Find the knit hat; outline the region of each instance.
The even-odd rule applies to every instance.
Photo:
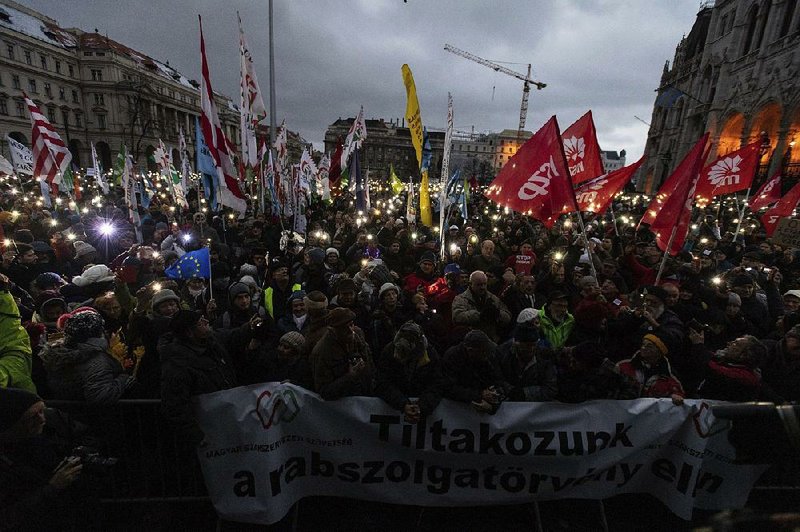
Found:
[[[250,289],[248,285],[244,283],[240,282],[236,282],[231,285],[228,290],[229,296],[229,300],[232,302],[238,295],[245,294],[250,295]]]
[[[328,300],[324,293],[320,291],[316,290],[310,292],[305,296],[304,300],[305,306],[307,311],[323,310],[327,308],[328,304]]]
[[[254,280],[258,275],[258,267],[252,264],[246,263],[240,267],[239,271],[239,275],[243,277],[246,276],[251,276]]]
[[[331,327],[341,327],[346,325],[353,321],[356,316],[354,312],[349,309],[342,307],[337,307],[330,311],[327,318],[327,324]]]
[[[20,243],[32,244],[35,239],[32,232],[28,229],[17,229],[13,235],[13,240]]]
[[[172,290],[168,289],[162,289],[154,294],[151,301],[152,309],[156,310],[161,303],[171,300],[173,300],[177,303],[180,303],[180,298]]]
[[[104,321],[102,317],[96,310],[85,308],[77,310],[70,314],[64,323],[64,327],[65,339],[67,344],[73,344],[83,342],[91,338],[101,338],[104,334]]]
[[[43,290],[53,288],[59,288],[67,283],[59,274],[52,272],[45,272],[37,276],[33,282],[33,283],[38,289]]]
[[[517,317],[516,321],[518,324],[525,323],[530,323],[533,319],[537,318],[539,314],[539,310],[534,308],[526,308],[521,311]]]
[[[424,351],[426,344],[424,338],[424,334],[421,327],[413,321],[408,321],[401,326],[395,335],[393,343],[394,349],[394,357],[400,360],[406,360],[412,355],[418,354]]]
[[[325,255],[335,254],[338,258],[340,256],[340,252],[335,248],[331,247],[325,250]]]
[[[727,303],[729,304],[733,304],[739,306],[741,306],[742,302],[740,296],[734,292],[729,292],[728,295],[728,299]]]
[[[435,265],[437,261],[436,260],[436,255],[431,251],[425,251],[421,256],[419,263],[420,264],[427,261],[430,262]]]
[[[290,306],[294,301],[304,301],[304,300],[306,296],[306,292],[303,290],[294,290],[290,295],[287,301],[287,302]]]
[[[74,258],[77,259],[88,254],[98,251],[92,245],[87,243],[83,241],[78,240],[73,243],[73,247],[75,252]]]
[[[537,328],[526,323],[524,323],[517,326],[514,331],[513,337],[515,342],[528,343],[536,343],[539,339],[539,334]]]
[[[463,341],[464,346],[469,348],[482,349],[489,351],[493,350],[495,346],[494,342],[482,331],[477,329],[473,329],[466,334]]]
[[[783,297],[794,297],[800,299],[800,290],[794,289],[790,290],[789,290],[783,294]]]
[[[662,355],[666,355],[669,353],[669,349],[666,343],[660,338],[654,334],[647,334],[643,336],[643,340],[647,340],[654,344],[657,348],[661,351]]]
[[[31,243],[31,245],[36,253],[46,253],[54,251],[46,242],[37,240]]]
[[[72,277],[72,283],[79,287],[85,287],[94,284],[114,281],[115,275],[105,264],[98,264],[88,268],[79,276]]]
[[[395,284],[388,282],[382,285],[379,291],[379,299],[382,299],[384,294],[388,291],[393,290],[395,291],[398,296],[399,296],[399,289]]]
[[[158,231],[160,230],[165,231],[169,230],[169,225],[164,222],[159,222],[155,224],[155,230]]]
[[[183,335],[188,330],[195,326],[202,316],[202,313],[195,311],[182,309],[173,316],[170,322],[169,327],[170,331],[177,335]]]
[[[322,264],[325,259],[327,254],[320,248],[316,247],[307,250],[307,252],[310,260],[312,264]]]
[[[753,285],[753,279],[749,275],[745,274],[739,274],[734,277],[731,283],[731,286],[736,287],[747,285]]]
[[[574,313],[575,322],[595,330],[600,325],[602,320],[607,318],[608,312],[606,305],[598,301],[584,300],[576,306]]]
[[[66,312],[66,304],[64,299],[57,290],[46,290],[41,292],[40,292],[35,301],[35,307],[38,313],[42,313],[44,307],[53,303],[58,303],[65,309],[64,312]]]
[[[250,288],[255,290],[259,288],[258,287],[257,283],[253,277],[248,275],[243,275],[239,281],[239,283],[245,284],[246,285]]]
[[[279,343],[293,349],[299,353],[302,349],[306,340],[304,336],[300,333],[296,331],[291,331],[286,333],[280,338]]]
[[[7,431],[16,424],[30,407],[39,402],[44,401],[37,395],[21,389],[0,387],[0,405],[3,405],[0,409],[0,433]]]
[[[460,266],[456,263],[452,263],[445,266],[444,271],[444,275],[453,274],[459,275],[461,274],[461,270]]]
[[[352,279],[348,278],[342,278],[336,286],[336,291],[339,292],[346,290],[356,291],[356,287],[355,283]]]

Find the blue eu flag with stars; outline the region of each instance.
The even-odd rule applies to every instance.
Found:
[[[175,279],[181,279],[200,278],[209,279],[211,274],[210,267],[210,256],[208,247],[204,247],[196,251],[189,252],[185,254],[171,266],[165,270],[165,274],[168,278]]]

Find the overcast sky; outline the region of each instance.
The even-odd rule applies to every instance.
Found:
[[[305,0],[275,0],[274,17],[278,124],[284,117],[289,127],[321,149],[325,130],[336,118],[354,116],[363,104],[367,118],[396,118],[404,115],[406,98],[401,75],[401,64],[408,63],[414,73],[424,126],[443,129],[446,121],[447,91],[453,94],[456,129],[494,132],[518,127],[523,82],[442,50],[445,42],[491,61],[518,63],[504,66],[524,73],[531,62],[534,78],[548,84],[543,91],[531,90],[526,130],[536,130],[552,115],[557,114],[562,131],[588,109],[592,109],[602,150],[627,150],[629,163],[642,155],[648,127],[633,116],[649,121],[664,62],[672,59],[676,45],[691,28],[699,7],[697,0],[526,0]],[[125,2],[102,0],[19,0],[65,25],[99,32],[171,65],[192,79],[200,79],[198,13],[202,14],[213,87],[238,101],[239,73],[237,9],[241,14],[267,107],[268,103],[268,0],[136,0]]]

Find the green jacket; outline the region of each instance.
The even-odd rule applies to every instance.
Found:
[[[540,328],[544,337],[548,340],[553,349],[558,349],[564,346],[574,326],[575,322],[574,318],[571,314],[567,313],[565,319],[559,324],[555,324],[546,312],[547,306],[545,305],[539,314]]]
[[[0,291],[0,387],[13,387],[36,393],[36,388],[31,378],[32,370],[32,351],[29,336],[21,324],[21,318],[19,310],[11,294],[7,291]]]

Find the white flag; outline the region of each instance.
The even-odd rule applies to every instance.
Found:
[[[240,41],[240,80],[241,84],[240,97],[240,125],[241,147],[244,165],[254,170],[259,164],[256,131],[257,123],[266,116],[266,111],[261,94],[251,54],[245,37],[240,18],[239,19]]]
[[[90,142],[91,149],[91,153],[93,165],[92,169],[87,169],[87,175],[89,174],[89,170],[91,170],[94,175],[97,184],[102,190],[104,195],[107,195],[109,192],[109,188],[108,184],[103,175],[103,169],[101,168],[94,144]]]
[[[10,162],[4,157],[0,155],[0,174],[13,175],[14,173],[14,169]]]
[[[363,114],[363,106],[361,106],[360,110],[349,131],[344,143],[341,158],[341,167],[342,169],[346,168],[350,156],[355,150],[360,149],[363,141],[367,137],[367,132]]]
[[[11,158],[15,169],[18,174],[33,175],[33,159],[31,151],[21,143],[6,135],[6,141],[8,142],[11,154]]]

